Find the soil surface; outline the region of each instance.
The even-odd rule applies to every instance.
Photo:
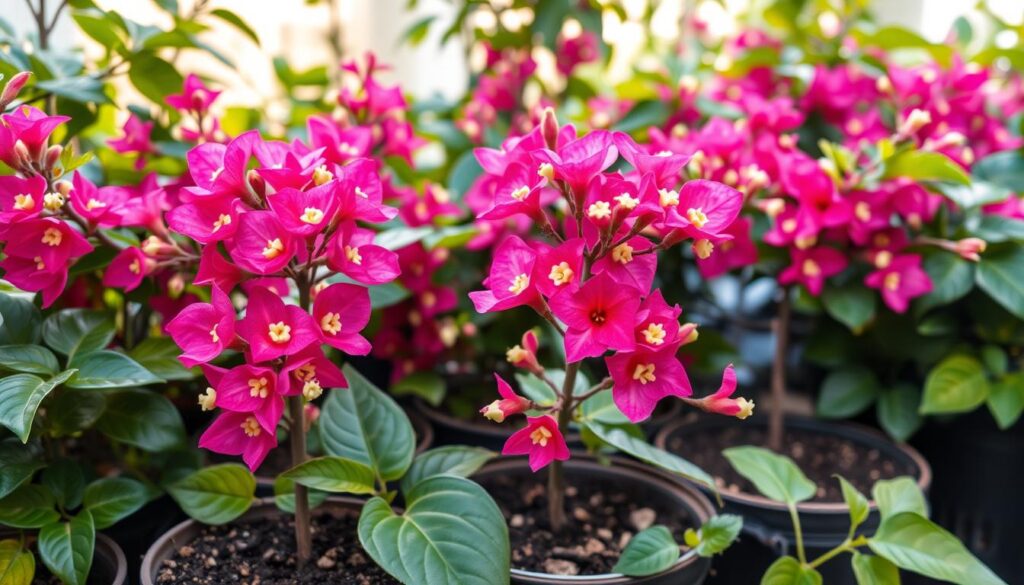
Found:
[[[222,526],[209,526],[192,542],[180,547],[161,567],[156,580],[156,584],[207,585],[390,585],[399,583],[373,562],[358,542],[356,512],[339,517],[323,514],[314,517],[313,560],[303,569],[296,569],[294,525],[291,515],[232,523]]]
[[[783,453],[793,459],[808,478],[819,487],[812,501],[823,502],[843,502],[840,484],[833,476],[838,473],[848,480],[862,493],[870,497],[871,488],[876,481],[906,475],[916,477],[919,471],[911,464],[891,458],[876,448],[835,435],[818,433],[795,428],[786,428]],[[710,432],[687,434],[676,433],[668,437],[666,449],[689,460],[714,476],[720,489],[731,492],[758,493],[752,484],[736,472],[721,453],[726,448],[744,445],[767,445],[767,430],[764,426],[737,425]]]
[[[639,501],[626,490],[626,486],[614,486],[595,481],[573,483],[570,477],[566,495],[566,507],[570,525],[562,534],[552,534],[548,519],[546,489],[546,472],[526,477],[520,475],[479,479],[495,499],[509,523],[512,567],[535,572],[562,575],[590,575],[610,573],[621,553],[634,534],[655,524],[666,525],[681,543],[686,529],[696,524],[686,510],[648,501]]]

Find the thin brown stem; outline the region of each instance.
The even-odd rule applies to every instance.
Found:
[[[613,381],[611,377],[606,377],[599,383],[593,386],[585,392],[579,395],[574,397],[573,408],[579,407],[584,402],[598,393],[613,386]]]
[[[295,527],[297,555],[300,566],[305,564],[311,559],[311,519],[307,487],[295,483],[294,489],[295,503]],[[306,443],[303,395],[289,396],[287,400],[292,423],[289,440],[290,444],[291,462],[294,467],[306,461]],[[311,286],[308,280],[303,277],[296,281],[299,291],[299,298],[300,306],[308,312],[310,305],[310,290]]]
[[[790,290],[787,286],[783,291],[783,295],[778,305],[777,317],[772,321],[772,328],[775,338],[775,350],[772,368],[771,387],[772,403],[769,411],[768,438],[768,445],[772,450],[781,451],[783,443],[784,429],[784,409],[786,398],[786,358],[789,334],[790,316]]]

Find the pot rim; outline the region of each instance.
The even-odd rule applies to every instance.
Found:
[[[683,498],[690,501],[690,512],[696,516],[702,524],[718,513],[706,495],[687,484],[677,482],[668,474],[658,469],[615,455],[607,457],[613,464],[604,465],[591,455],[574,451],[570,459],[563,462],[563,466],[618,472],[628,476],[636,481],[658,484],[663,488],[671,492],[682,493]],[[636,578],[617,573],[607,573],[595,575],[558,575],[511,568],[511,576],[524,578],[555,580],[566,583],[613,585],[626,585]],[[664,571],[643,578],[655,577],[672,573],[702,560],[692,548],[684,554],[671,566]],[[509,457],[488,462],[480,471],[497,470],[510,467],[521,468],[527,466],[527,459],[523,457]]]
[[[173,541],[194,526],[202,527],[207,525],[190,518],[175,525],[165,532],[149,546],[142,560],[140,571],[141,584],[146,585],[153,585],[157,582],[154,577],[163,559],[157,559],[158,553],[175,545]],[[366,501],[352,496],[338,495],[331,495],[321,505],[325,510],[350,508],[358,512]],[[267,508],[272,508],[274,512],[285,513],[276,508],[275,497],[271,496],[263,498],[255,498],[247,511],[231,522],[242,521],[260,516],[262,511]],[[324,504],[336,504],[333,508]]]
[[[915,479],[918,486],[922,491],[927,491],[932,481],[932,473],[930,465],[918,451],[907,443],[897,443],[879,431],[861,424],[847,421],[835,422],[797,415],[787,415],[785,419],[787,424],[794,424],[804,430],[817,431],[826,434],[832,430],[827,427],[833,427],[853,435],[850,440],[862,443],[870,439],[879,440],[910,459],[917,468],[919,473]],[[774,501],[758,494],[720,490],[719,492],[723,500],[785,512],[789,510],[786,504]],[[667,450],[667,440],[670,435],[687,426],[720,426],[720,422],[707,418],[696,420],[688,417],[668,424],[660,430],[655,439],[655,444],[659,449]],[[797,511],[824,514],[849,514],[849,507],[843,502],[805,502],[796,503]],[[867,494],[870,511],[877,511],[877,503]],[[695,487],[703,492],[711,491],[695,483]],[[758,421],[746,424],[762,425],[762,421]]]
[[[100,532],[96,532],[95,535],[96,542],[93,555],[95,563],[95,555],[102,547],[111,555],[116,566],[114,579],[111,585],[125,585],[127,578],[127,559],[121,547],[110,537]],[[8,531],[6,526],[0,532],[0,537],[7,536],[8,533],[13,534],[17,533],[19,529],[12,529]],[[38,533],[38,529],[24,529],[23,531]]]

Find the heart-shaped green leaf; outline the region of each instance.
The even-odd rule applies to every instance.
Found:
[[[637,534],[631,539],[613,568],[614,572],[636,577],[652,575],[662,572],[672,566],[680,558],[680,548],[669,529],[665,526],[657,525],[644,530]]]
[[[815,484],[809,480],[791,459],[760,447],[745,446],[726,449],[723,454],[738,473],[752,482],[761,494],[770,499],[786,503],[791,505],[812,498],[817,490]]]
[[[84,510],[67,522],[55,522],[42,527],[39,532],[38,541],[39,554],[43,562],[52,573],[60,578],[65,585],[85,585],[92,565],[95,542],[95,528],[92,516],[88,511]]]
[[[927,517],[928,513],[926,500],[920,488],[914,480],[908,477],[899,477],[891,480],[881,480],[875,483],[872,490],[872,496],[877,505],[881,516],[883,520],[894,515],[905,512],[912,512]]]
[[[851,559],[851,565],[858,585],[900,585],[899,571],[897,567],[882,557],[855,552]]]
[[[956,537],[919,514],[912,512],[903,512],[884,519],[879,529],[867,543],[872,551],[902,569],[912,571],[931,578],[963,585],[1006,585],[1004,581],[971,554]]]
[[[0,541],[0,583],[7,585],[31,585],[35,571],[35,559],[31,552],[24,550],[19,541],[12,539]]]
[[[335,493],[366,494],[374,493],[375,477],[372,469],[366,465],[357,461],[340,457],[327,456],[308,460],[286,471],[281,477],[291,480],[307,487]]]
[[[952,355],[941,362],[930,371],[926,379],[924,393],[920,408],[921,414],[942,414],[968,412],[985,402],[989,392],[989,385],[984,367],[979,360],[971,356],[963,355]]]
[[[497,505],[481,487],[470,480],[449,476],[435,476],[421,482],[406,495],[406,509],[403,515],[396,514],[385,500],[379,497],[371,498],[364,507],[359,522],[359,538],[364,548],[379,565],[401,582],[436,585],[508,585],[510,577],[509,539],[505,521]]]
[[[43,339],[49,347],[71,359],[77,355],[99,350],[109,345],[116,331],[113,318],[109,313],[80,309],[66,309],[52,315],[43,322],[42,329]]]
[[[0,368],[18,372],[30,373],[48,376],[56,373],[59,369],[59,364],[55,355],[45,347],[37,345],[6,345],[0,347]]]
[[[1024,319],[1024,285],[1021,281],[1020,275],[1024,272],[1024,250],[1018,245],[1004,244],[999,249],[991,250],[982,256],[977,265],[976,275],[976,281],[979,287],[1006,309],[1020,318]]]
[[[78,369],[78,374],[68,383],[69,387],[81,389],[100,389],[129,388],[162,382],[163,380],[153,375],[150,371],[128,356],[118,352],[109,350],[102,350],[83,354],[79,354],[70,362],[72,366]]]
[[[150,490],[142,483],[133,479],[116,477],[101,479],[93,482],[86,487],[83,501],[84,507],[92,513],[97,529],[106,529],[134,513],[144,506],[150,500]]]
[[[780,558],[773,563],[762,577],[761,585],[822,585],[822,575],[814,569],[804,567],[793,557],[786,556]]]
[[[43,399],[55,388],[66,381],[75,374],[75,370],[68,370],[45,380],[31,374],[17,374],[0,379],[0,423],[9,429],[21,439],[23,443],[28,441],[35,415]]]
[[[0,500],[0,524],[15,528],[38,528],[58,520],[60,516],[55,509],[56,502],[51,492],[43,486],[32,484],[25,484],[20,487]]]
[[[170,337],[149,337],[131,349],[127,355],[155,376],[169,381],[176,380],[190,380],[196,377],[194,371],[184,367],[178,359],[182,351]]]
[[[324,404],[319,421],[319,428],[324,449],[328,454],[354,460],[369,466],[386,481],[397,480],[403,476],[411,464],[415,448],[415,434],[409,419],[395,401],[377,388],[352,367],[345,365],[344,373],[349,383],[350,388],[332,390]]]
[[[223,524],[235,519],[247,511],[255,498],[256,480],[250,471],[242,465],[229,463],[203,468],[166,487],[167,491],[190,517],[212,525]]]
[[[401,480],[402,492],[409,492],[421,481],[434,476],[443,474],[464,477],[469,477],[495,456],[495,453],[486,449],[475,447],[457,446],[453,445],[440,447],[426,451],[415,458],[409,470]]]
[[[712,490],[717,492],[714,482],[710,475],[699,467],[680,457],[651,445],[643,439],[630,435],[624,430],[594,421],[586,423],[586,427],[605,443],[619,450],[645,462],[703,485]]]
[[[700,556],[709,557],[724,551],[732,544],[742,530],[743,517],[732,514],[715,515],[702,525],[696,536],[699,541],[695,549]]]
[[[143,390],[121,390],[108,396],[105,410],[96,425],[99,430],[112,439],[138,447],[144,450],[156,452],[167,450],[183,444],[185,440],[184,426],[180,415],[174,405],[164,396],[155,392]]]

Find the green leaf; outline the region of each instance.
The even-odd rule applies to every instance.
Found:
[[[523,394],[540,406],[549,406],[554,404],[556,398],[554,390],[541,379],[532,373],[516,372],[515,377]],[[565,375],[565,370],[551,368],[544,371],[547,376],[557,388],[561,389],[564,385]],[[590,383],[580,371],[575,380],[573,391],[577,395],[589,389]]]
[[[90,427],[101,417],[106,404],[106,399],[103,393],[66,388],[51,401],[48,406],[47,429],[57,437],[71,435]]]
[[[1006,585],[1003,581],[969,552],[965,546],[952,534],[920,515],[912,512],[904,512],[884,519],[879,529],[868,542],[871,550],[900,568],[936,579],[966,585]]]
[[[30,374],[16,374],[0,380],[0,423],[20,438],[23,443],[27,442],[31,431],[34,418],[39,407],[44,398],[55,388],[75,374],[75,370],[68,370],[46,380]]]
[[[282,476],[278,476],[274,482],[275,503],[280,510],[294,515],[295,507],[295,497],[294,492],[295,486],[295,482]],[[323,503],[327,498],[329,494],[323,491],[315,489],[307,490],[310,509],[312,509]]]
[[[385,248],[394,251],[401,249],[420,241],[432,232],[433,228],[425,226],[414,228],[403,226],[385,230],[377,234],[374,238],[374,244]]]
[[[127,355],[152,374],[167,381],[192,380],[197,375],[191,370],[184,367],[177,358],[182,352],[170,337],[148,337],[129,351]]]
[[[112,439],[135,446],[147,451],[158,452],[174,448],[184,443],[185,435],[183,422],[176,408],[167,398],[154,392],[142,390],[123,390],[108,396],[105,410],[96,425],[99,430]]]
[[[803,567],[794,557],[785,556],[780,558],[773,563],[762,577],[761,585],[822,585],[822,576],[815,569]]]
[[[465,225],[459,225],[447,226],[436,230],[423,239],[423,244],[427,249],[444,248],[450,249],[463,247],[479,233],[479,229],[476,225],[469,224]]]
[[[840,287],[827,287],[821,297],[826,310],[832,317],[844,324],[852,331],[858,332],[874,318],[876,309],[876,294],[870,289],[865,288],[857,281]]]
[[[73,77],[64,77],[36,82],[36,87],[63,98],[84,104],[105,104],[110,102],[110,98],[105,94],[102,81],[92,76],[77,76]]]
[[[847,418],[855,416],[869,407],[875,400],[879,391],[879,384],[877,379],[870,369],[864,366],[854,365],[830,372],[824,381],[818,398],[817,409],[817,415],[828,418]]]
[[[899,571],[897,567],[882,557],[854,552],[851,559],[852,568],[858,585],[900,585]]]
[[[987,401],[988,407],[1000,429],[1004,430],[1014,425],[1024,411],[1024,372],[1016,372],[1005,376],[992,385]]]
[[[623,414],[614,403],[613,393],[610,389],[599,392],[584,402],[580,409],[581,420],[584,422],[594,421],[611,425],[621,425],[630,423],[629,419]]]
[[[914,480],[908,477],[900,477],[889,480],[881,480],[875,483],[872,489],[872,495],[883,520],[904,512],[911,512],[924,516],[928,515],[927,506],[924,496],[919,487]]]
[[[651,575],[659,573],[671,567],[680,557],[680,547],[675,541],[670,530],[666,526],[656,525],[637,534],[631,539],[611,571],[629,576],[638,577]]]
[[[49,347],[71,359],[77,354],[83,354],[102,349],[109,345],[115,334],[115,324],[110,314],[82,309],[67,309],[54,314],[47,318],[42,326],[43,339]]]
[[[0,344],[6,345],[21,344],[35,344],[39,341],[42,318],[38,309],[29,300],[4,293],[0,293]]]
[[[327,456],[308,460],[284,472],[281,477],[308,487],[334,493],[371,494],[375,492],[375,478],[373,470],[368,466],[357,461],[340,457]]]
[[[132,57],[128,77],[134,87],[144,96],[155,104],[166,108],[165,98],[169,95],[176,93],[180,90],[184,82],[182,75],[171,64],[150,52],[143,52]]]
[[[102,350],[83,354],[78,354],[69,364],[78,369],[78,373],[67,385],[72,388],[83,389],[105,389],[134,387],[163,382],[163,380],[155,376],[147,369],[126,355],[112,350]]]
[[[0,500],[0,524],[10,527],[27,529],[38,528],[59,520],[61,515],[55,510],[56,501],[52,493],[44,486],[33,484],[25,484],[20,487]]]
[[[363,508],[359,522],[359,538],[364,548],[374,561],[401,582],[437,585],[508,585],[510,569],[509,539],[504,517],[490,496],[478,485],[466,479],[448,476],[437,476],[421,482],[406,495],[406,509],[403,515],[395,514],[388,503],[380,497],[371,498]]]
[[[11,371],[45,375],[55,374],[59,369],[59,364],[55,355],[43,346],[35,345],[6,345],[0,347],[0,367]]]
[[[244,34],[258,46],[260,45],[260,41],[256,32],[238,15],[228,10],[219,8],[211,11],[210,14],[230,24]]]
[[[456,161],[449,174],[447,187],[450,194],[456,202],[461,199],[479,176],[483,173],[483,169],[480,165],[471,149],[461,155]]]
[[[1009,241],[1024,241],[1024,221],[1017,219],[996,215],[984,215],[979,219],[977,227],[973,231],[974,235],[983,239],[990,244],[999,243]]]
[[[14,439],[0,441],[0,498],[6,497],[23,483],[31,478],[34,473],[45,466],[38,449],[32,447],[28,448]]]
[[[704,557],[710,557],[726,550],[735,541],[743,527],[743,517],[732,514],[723,514],[714,516],[704,523],[694,535],[699,543],[695,548],[698,555]]]
[[[1020,192],[1020,186],[1024,184],[1024,155],[1018,150],[1008,150],[989,155],[975,163],[972,168],[972,172],[975,177],[998,185],[1015,192]]]
[[[1024,319],[1024,281],[1021,277],[1024,272],[1024,247],[1018,246],[1010,246],[991,250],[984,254],[977,264],[976,277],[977,285],[991,297],[1001,305],[1019,318]]]
[[[0,540],[0,583],[7,585],[31,585],[35,572],[35,559],[31,552],[23,549],[19,541],[12,539]]]
[[[189,516],[206,524],[219,525],[236,519],[248,510],[255,497],[256,481],[251,472],[241,464],[221,464],[201,469],[166,487],[167,491]]]
[[[791,505],[812,498],[816,491],[816,487],[790,458],[772,452],[764,448],[748,446],[725,449],[723,454],[738,473],[752,482],[761,494],[770,499]]]
[[[416,457],[408,471],[401,480],[402,491],[407,494],[419,483],[425,480],[438,475],[453,475],[461,477],[469,477],[498,454],[484,448],[453,445],[427,450]]]
[[[966,185],[970,185],[970,178],[958,164],[948,157],[938,152],[908,150],[897,153],[885,162],[884,179],[903,177],[924,181],[947,181]]]
[[[368,465],[386,481],[397,480],[403,476],[411,464],[415,448],[415,436],[413,428],[404,412],[391,398],[377,388],[352,367],[346,364],[343,370],[350,385],[349,389],[336,389],[331,391],[323,406],[319,422],[320,433],[325,450],[328,454],[351,459]]]
[[[39,554],[43,562],[52,573],[60,578],[65,585],[85,585],[92,565],[95,542],[95,528],[93,519],[89,511],[82,511],[68,522],[55,522],[42,527],[39,532],[38,541]]]
[[[844,478],[838,475],[836,477],[840,483],[844,501],[848,507],[852,529],[854,529],[865,521],[868,517],[870,512],[868,500],[865,496]]]
[[[909,385],[900,385],[892,389],[881,391],[877,401],[877,417],[882,428],[894,439],[901,442],[907,440],[922,425],[922,418],[918,411],[922,393],[916,388]]]
[[[932,290],[915,301],[917,309],[923,313],[932,308],[946,305],[960,299],[968,293],[974,285],[975,271],[974,263],[969,262],[957,255],[946,251],[936,251],[925,255],[923,266],[932,282]]]
[[[64,509],[70,510],[78,507],[82,502],[83,493],[85,488],[85,477],[81,466],[76,462],[69,459],[58,459],[45,468],[41,475],[41,481],[55,497],[58,504]]]
[[[612,128],[617,131],[630,132],[637,130],[646,129],[652,126],[659,126],[663,124],[668,117],[670,112],[668,106],[665,102],[658,100],[640,101]]]
[[[938,186],[939,192],[961,209],[968,210],[992,203],[1001,202],[1014,194],[1004,187],[980,180],[975,180],[969,185],[953,184],[945,183]]]
[[[411,395],[420,397],[425,401],[435,407],[439,406],[444,398],[446,391],[445,381],[436,372],[422,371],[412,373],[393,384],[390,390],[392,394],[399,396]]]
[[[985,402],[989,393],[989,385],[983,365],[974,357],[963,355],[952,355],[941,362],[929,372],[925,382],[924,394],[919,412],[923,414],[942,414],[968,412]]]
[[[651,445],[642,439],[631,435],[622,429],[609,426],[595,421],[586,423],[586,427],[605,443],[640,460],[700,484],[717,493],[717,489],[711,476],[703,470],[685,459]]]
[[[97,529],[105,529],[128,517],[143,507],[150,500],[150,491],[145,485],[138,481],[128,478],[116,477],[100,479],[91,483],[86,487],[83,502],[84,506],[93,516]]]
[[[109,51],[117,49],[123,42],[118,33],[118,29],[113,21],[104,17],[81,12],[76,12],[72,14],[72,18],[83,32]]]
[[[429,31],[431,23],[438,17],[435,15],[429,15],[421,18],[416,21],[401,34],[400,38],[405,40],[411,46],[415,47],[422,43]]]

